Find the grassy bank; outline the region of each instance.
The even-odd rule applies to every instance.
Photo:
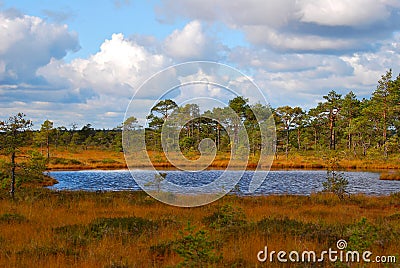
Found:
[[[375,255],[397,255],[397,266],[400,261],[400,194],[381,197],[352,196],[343,201],[332,195],[324,194],[314,194],[310,196],[287,196],[245,197],[227,196],[214,203],[198,208],[179,208],[166,205],[154,200],[142,192],[114,192],[100,193],[78,192],[52,192],[46,189],[25,189],[18,192],[15,201],[10,200],[6,192],[0,192],[0,267],[62,267],[66,266],[85,267],[173,267],[182,263],[184,268],[192,263],[201,263],[203,267],[263,267],[280,266],[280,264],[262,264],[257,261],[257,253],[266,246],[271,250],[299,251],[312,250],[319,252],[329,248],[336,249],[336,240],[345,239],[348,243],[348,249],[357,250],[370,250]],[[321,264],[330,267],[342,267],[339,263],[333,264],[326,262]],[[302,263],[287,265],[294,267],[311,266]]]
[[[380,178],[382,180],[400,180],[400,171],[388,171],[390,172],[385,172],[381,173]]]
[[[126,164],[124,156],[122,152],[109,151],[105,150],[90,149],[88,150],[75,150],[53,151],[47,168],[51,170],[62,169],[117,169],[126,168]],[[301,169],[325,169],[327,166],[327,159],[322,155],[316,155],[313,153],[290,153],[287,159],[285,155],[279,154],[273,159],[272,168],[275,169],[294,168]],[[355,158],[350,155],[342,154],[339,161],[340,167],[344,169],[374,169],[378,170],[395,169],[400,169],[400,157],[397,155],[393,155],[386,159],[380,156],[359,158]],[[158,168],[169,168],[173,167],[162,153],[154,152],[148,152],[153,165]],[[230,158],[228,154],[219,154],[209,167],[214,168],[223,168],[227,167]],[[134,158],[132,160],[135,166],[139,168],[144,167],[149,167],[149,163],[142,159]],[[248,164],[248,168],[255,168],[257,162],[256,158],[250,157]],[[190,158],[196,159],[196,154]]]

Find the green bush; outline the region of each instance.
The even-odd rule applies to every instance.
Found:
[[[334,170],[328,170],[327,173],[327,177],[326,181],[322,183],[324,189],[322,190],[325,192],[329,192],[333,193],[338,196],[340,200],[343,200],[347,192],[347,188],[349,183],[347,179],[344,178],[342,174],[337,172]]]
[[[348,242],[348,250],[363,252],[364,251],[369,250],[372,245],[375,241],[377,237],[377,228],[369,223],[366,218],[362,218],[359,222],[348,228],[347,231],[350,235]]]
[[[46,169],[46,162],[47,160],[43,155],[36,151],[30,151],[28,152],[29,156],[29,162],[24,164],[25,168],[24,169],[26,174],[29,174],[30,176],[41,177]]]
[[[88,238],[85,234],[86,226],[79,224],[72,224],[74,225],[69,225],[58,227],[53,229],[54,233],[60,237],[69,244],[70,244],[75,247],[79,246],[83,246],[87,245],[89,241],[89,236]]]
[[[93,239],[98,240],[102,239],[105,236],[119,236],[126,240],[142,234],[145,232],[150,232],[158,229],[159,224],[156,222],[138,217],[123,217],[121,218],[99,218],[95,220],[88,225],[80,225],[76,224],[63,226],[55,228],[54,232],[62,237],[75,246],[80,245],[85,245]]]
[[[79,165],[83,163],[78,160],[74,159],[59,158],[55,157],[56,158],[51,158],[50,161],[51,164],[55,164],[68,165]]]
[[[180,238],[175,243],[174,251],[180,256],[184,259],[178,266],[181,267],[207,267],[211,264],[216,263],[222,259],[222,255],[216,255],[214,249],[214,245],[213,241],[211,241],[207,231],[201,229],[195,232],[195,227],[188,223],[187,227],[182,231],[180,233]]]
[[[209,225],[210,228],[218,229],[228,227],[238,226],[242,226],[246,224],[246,217],[244,213],[241,208],[235,207],[229,204],[226,204],[218,209],[218,210],[211,215],[207,217],[204,218],[203,221],[205,224]]]

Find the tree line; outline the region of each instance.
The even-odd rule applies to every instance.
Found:
[[[75,123],[68,130],[65,126],[55,127],[52,121],[46,120],[42,123],[39,130],[32,130],[32,122],[22,114],[10,118],[15,120],[19,117],[20,122],[14,122],[0,121],[0,132],[3,146],[7,138],[10,125],[21,123],[23,119],[30,123],[17,128],[16,132],[24,132],[24,145],[37,148],[47,159],[51,156],[51,148],[58,150],[88,149],[93,147],[111,150],[122,151],[122,130],[144,130],[146,134],[146,145],[148,150],[162,151],[161,133],[164,122],[170,117],[176,115],[173,120],[182,122],[179,138],[179,146],[184,151],[196,150],[201,140],[208,138],[213,139],[219,152],[227,152],[239,145],[240,134],[240,125],[244,126],[249,142],[248,146],[251,153],[257,153],[260,149],[261,144],[260,123],[255,116],[254,111],[266,118],[270,116],[274,118],[276,130],[276,139],[275,144],[277,152],[282,152],[287,156],[291,152],[335,150],[346,150],[356,157],[378,152],[385,156],[399,151],[400,105],[400,75],[393,79],[391,69],[381,77],[376,88],[369,98],[358,99],[356,95],[351,91],[344,96],[333,90],[323,97],[324,101],[307,111],[300,107],[283,106],[275,108],[265,106],[258,103],[250,105],[247,98],[239,96],[229,101],[228,107],[221,108],[217,107],[201,113],[198,104],[187,104],[179,107],[173,100],[168,99],[159,101],[152,109],[147,118],[147,127],[140,126],[133,115],[120,125],[112,129],[96,129],[89,123],[78,129]],[[238,116],[231,116],[232,109]]]
[[[231,151],[238,142],[237,126],[240,122],[244,125],[249,138],[249,148],[251,153],[255,154],[260,150],[261,140],[259,125],[253,113],[268,115],[271,110],[275,123],[277,136],[275,143],[277,152],[284,152],[287,158],[291,151],[302,152],[311,151],[318,152],[330,150],[342,150],[356,157],[381,155],[386,158],[390,154],[399,152],[400,146],[399,139],[400,117],[400,75],[393,79],[391,69],[381,76],[376,88],[369,98],[358,99],[354,92],[350,91],[344,96],[333,90],[323,97],[324,101],[307,111],[300,107],[285,106],[274,108],[268,107],[258,104],[249,105],[248,100],[242,97],[237,97],[229,101],[229,107],[217,108],[200,114],[200,108],[195,104],[187,104],[179,108],[172,100],[164,100],[155,105],[148,117],[149,125],[146,129],[146,145],[149,150],[162,150],[160,137],[163,124],[176,110],[180,116],[186,117],[186,124],[181,126],[179,145],[182,150],[195,150],[202,139],[207,138],[213,139],[219,151]],[[235,111],[241,121],[237,123],[229,114],[229,108]],[[218,121],[223,123],[234,132],[233,140],[229,138],[227,131]],[[213,120],[209,118],[215,118],[220,120]]]

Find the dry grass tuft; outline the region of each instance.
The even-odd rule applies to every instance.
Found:
[[[380,179],[383,180],[400,180],[400,172],[396,171],[392,171],[394,172],[384,172],[380,174]]]

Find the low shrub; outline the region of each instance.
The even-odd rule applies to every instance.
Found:
[[[127,234],[132,235],[138,235],[144,232],[153,231],[158,228],[158,224],[150,220],[138,217],[127,217],[123,218],[101,218],[97,219],[88,226],[86,233],[88,236],[92,236],[101,239],[105,235]]]
[[[325,242],[329,244],[333,244],[335,242],[339,239],[343,237],[345,230],[345,225],[331,225],[310,223],[306,223],[285,217],[286,218],[265,218],[257,223],[257,229],[262,233],[268,236],[275,234],[280,234],[286,237],[292,236],[320,242]]]
[[[347,193],[347,188],[349,183],[347,179],[343,177],[343,175],[339,172],[337,172],[333,170],[329,170],[327,173],[327,177],[325,182],[322,183],[324,190],[322,191],[326,192],[330,192],[333,193],[338,196],[340,200],[343,200],[345,196]]]
[[[182,231],[180,231],[180,238],[175,242],[174,251],[184,259],[177,267],[207,267],[218,262],[222,259],[222,255],[217,255],[214,249],[215,248],[213,240],[211,241],[207,231],[202,229],[195,231],[196,228],[188,223],[187,227]]]
[[[79,165],[83,163],[76,159],[70,159],[54,157],[55,158],[51,158],[49,162],[51,164],[58,165],[56,164],[63,165]]]
[[[350,234],[348,242],[348,250],[350,250],[362,252],[370,249],[370,248],[377,238],[377,233],[378,231],[376,227],[368,222],[366,218],[362,218],[359,222],[353,225],[348,227],[347,232]]]
[[[246,216],[242,210],[242,209],[238,207],[234,207],[229,204],[227,204],[221,207],[211,215],[204,218],[203,221],[206,224],[211,228],[218,229],[222,228],[238,226],[242,226],[246,224]]]
[[[28,221],[26,217],[23,215],[16,213],[5,213],[0,216],[0,223],[21,223],[26,222]]]
[[[55,233],[61,236],[74,245],[85,245],[93,239],[99,240],[106,236],[119,236],[126,240],[139,235],[145,232],[151,232],[158,229],[159,224],[156,222],[138,217],[123,217],[121,218],[99,218],[95,220],[88,225],[75,224],[58,227],[54,229]]]

